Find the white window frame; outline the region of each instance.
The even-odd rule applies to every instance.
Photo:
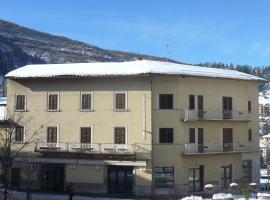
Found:
[[[115,128],[125,128],[125,144],[128,144],[128,126],[124,126],[118,125],[120,126],[114,126],[113,129],[113,144],[117,144],[115,142]]]
[[[114,91],[113,98],[113,107],[114,111],[128,111],[128,91]],[[116,94],[125,94],[125,109],[116,109]]]
[[[94,102],[93,103],[94,97],[93,99],[94,92],[92,91],[88,91],[90,92],[80,92],[80,111],[85,112],[90,112],[94,110],[93,108]],[[91,94],[91,109],[82,109],[82,95],[85,94]]]
[[[14,110],[17,111],[26,111],[27,109],[27,97],[26,93],[16,93],[15,95],[15,99]],[[25,98],[25,104],[24,109],[16,109],[17,101],[17,96],[20,96],[18,95],[26,97]]]
[[[59,140],[60,132],[59,134],[60,130],[60,125],[50,125],[46,126],[46,143],[51,143],[47,141],[49,140],[47,140],[48,138],[48,128],[51,127],[56,127],[57,129],[57,139],[56,143],[58,146],[59,142]]]
[[[47,95],[47,111],[51,112],[55,112],[60,111],[60,92],[48,92]],[[52,95],[57,95],[57,109],[49,109],[49,96]]]
[[[26,142],[25,138],[26,140],[25,136],[26,138],[26,128],[24,125],[23,125],[19,127],[23,127],[23,141],[16,141],[14,136],[14,143],[16,143],[20,144],[21,143],[22,144]],[[16,127],[15,129],[15,135],[16,133]]]
[[[93,138],[94,134],[94,125],[93,124],[91,125],[81,125],[79,128],[79,140],[78,140],[80,144],[81,142],[81,128],[90,128],[91,130],[91,143],[89,144],[94,144],[94,140],[93,142],[94,136]]]

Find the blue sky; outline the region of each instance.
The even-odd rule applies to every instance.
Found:
[[[27,27],[54,34],[65,36],[107,49],[118,50],[162,56],[168,56],[173,59],[194,64],[207,61],[240,64],[247,64],[257,66],[270,65],[270,0],[264,0],[144,0],[29,0],[1,0],[0,19],[7,20]],[[168,43],[169,51],[165,48]]]

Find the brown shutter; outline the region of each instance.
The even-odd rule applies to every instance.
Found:
[[[114,108],[119,109],[126,109],[126,105],[124,104],[126,104],[126,100],[125,93],[116,93],[115,95],[116,107]]]
[[[16,110],[24,110],[25,108],[25,95],[17,95],[16,98]]]
[[[91,94],[82,94],[82,109],[86,109],[90,110],[91,108]]]
[[[48,127],[47,130],[47,142],[50,143],[56,143],[57,141],[57,127]]]
[[[58,95],[56,94],[49,94],[49,110],[57,110],[58,108]]]
[[[118,144],[125,144],[126,139],[125,136],[126,138],[125,131],[125,127],[116,127],[115,130],[115,143]]]
[[[82,127],[81,130],[81,143],[91,143],[91,128],[89,127]]]

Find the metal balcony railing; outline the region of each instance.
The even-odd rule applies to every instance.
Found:
[[[190,121],[209,120],[225,120],[244,121],[250,121],[251,119],[251,113],[241,111],[231,110],[190,110],[186,109],[185,111],[184,109],[181,115],[181,119],[184,121]]]
[[[218,143],[202,144],[192,143],[188,143],[190,144],[185,144],[184,150],[184,154],[205,154],[224,153],[232,153],[247,152],[254,151],[254,150],[250,144],[229,143],[227,143],[222,144]]]

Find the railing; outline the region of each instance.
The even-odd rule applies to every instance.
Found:
[[[140,158],[150,159],[151,157],[151,151],[144,147],[137,144],[103,144],[81,143],[37,143],[36,146],[36,151],[43,152],[51,151],[56,152],[72,152],[83,153],[104,154],[136,154]]]
[[[188,110],[184,110],[181,115],[181,119],[184,121],[190,121],[209,120],[227,120],[246,121],[250,121],[251,119],[251,113],[241,111],[231,110],[190,110],[186,109]]]
[[[185,144],[184,153],[185,154],[200,154],[205,153],[203,154],[216,153],[226,153],[230,152],[231,153],[246,152],[253,151],[253,150],[250,144],[229,143],[219,144],[221,143],[202,144],[192,143],[188,143],[190,144]]]

